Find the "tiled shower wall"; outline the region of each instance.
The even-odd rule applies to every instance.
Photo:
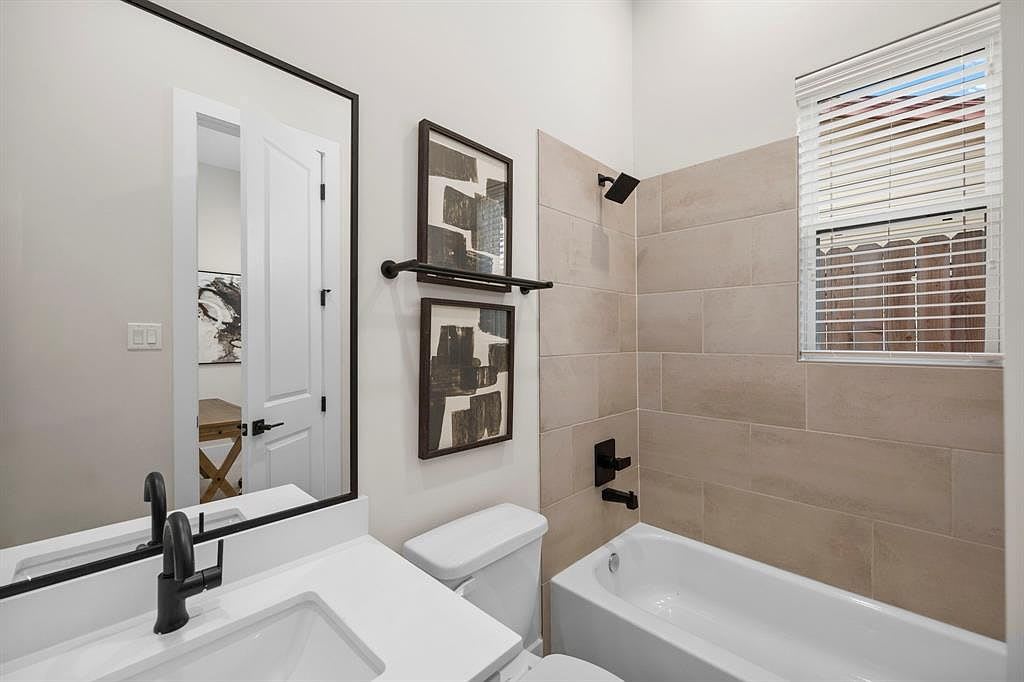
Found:
[[[593,444],[615,437],[618,457],[632,456],[634,465],[619,473],[612,487],[637,490],[637,440],[635,195],[623,206],[604,199],[597,183],[598,172],[613,174],[610,168],[541,132],[539,138],[539,277],[557,282],[555,289],[540,292],[540,408],[541,510],[550,524],[543,543],[542,566],[544,629],[547,633],[547,596],[550,577],[638,521],[638,512],[600,500],[600,490],[594,487]]]
[[[640,508],[641,520],[751,558],[997,638],[1004,634],[1002,423],[1001,370],[991,369],[797,363],[797,242],[795,140],[790,139],[647,179],[638,188],[637,243]]]

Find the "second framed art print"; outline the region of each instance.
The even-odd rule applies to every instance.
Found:
[[[441,299],[425,298],[421,302],[421,324],[419,420],[419,459],[428,459],[512,439],[514,355],[514,310],[513,306]]]
[[[417,258],[420,262],[470,273],[511,276],[512,194],[512,159],[452,131],[424,119],[419,123],[418,212]],[[418,280],[502,292],[510,291],[509,285],[475,282],[420,273]]]

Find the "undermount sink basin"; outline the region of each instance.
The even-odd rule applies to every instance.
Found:
[[[384,671],[384,664],[313,594],[306,594],[213,632],[208,641],[167,651],[157,658],[171,658],[155,664],[147,661],[110,679],[122,680],[173,681],[221,680],[226,681],[342,680],[355,682],[372,680]]]
[[[131,551],[150,540],[150,531],[147,524],[146,527],[106,537],[81,544],[56,550],[46,551],[17,560],[12,581],[18,581],[35,577]],[[237,509],[231,508],[205,514],[204,529],[210,530],[245,520],[245,516]],[[194,532],[198,532],[198,513],[191,513],[189,519]]]

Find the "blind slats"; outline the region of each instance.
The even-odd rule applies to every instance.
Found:
[[[1001,79],[998,11],[988,9],[798,80],[800,273],[801,354],[814,359],[849,358],[918,362],[957,357],[956,362],[992,362],[999,357],[1001,338]]]

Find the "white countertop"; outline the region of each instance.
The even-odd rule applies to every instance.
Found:
[[[212,638],[221,628],[290,600],[310,594],[335,613],[385,668],[377,680],[484,680],[512,660],[523,648],[519,636],[457,595],[370,536],[366,535],[192,598],[187,602],[192,618],[182,630],[162,636],[153,634],[154,611],[5,663],[0,671],[0,680],[91,680],[130,673],[126,668],[151,664]],[[58,615],[39,614],[44,620]],[[225,555],[225,566],[231,562],[230,554]]]

